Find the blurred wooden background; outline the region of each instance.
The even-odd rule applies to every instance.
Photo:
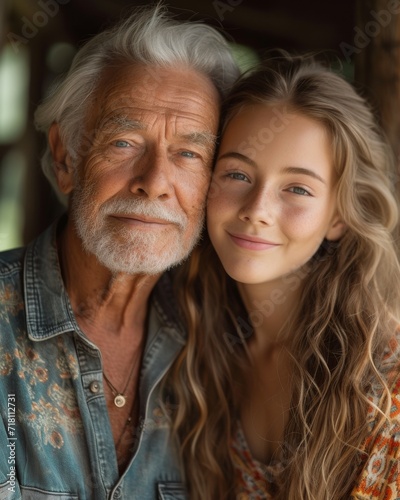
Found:
[[[33,112],[54,79],[66,71],[77,48],[83,41],[113,21],[119,19],[128,8],[144,3],[124,0],[2,0],[0,4],[0,250],[26,243],[38,234],[59,214],[61,209],[41,171],[39,161],[45,139],[36,133],[32,124]],[[241,57],[250,61],[269,49],[278,47],[296,51],[328,51],[340,59],[346,75],[370,100],[391,141],[397,156],[399,152],[400,107],[399,82],[400,60],[400,0],[338,0],[334,2],[317,0],[301,1],[295,0],[165,0],[171,11],[178,17],[204,21],[223,30],[240,51]]]

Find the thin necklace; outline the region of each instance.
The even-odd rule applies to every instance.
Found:
[[[125,423],[121,434],[115,446],[116,450],[118,450],[121,443],[123,437],[125,433],[132,421],[132,417],[128,417]]]
[[[112,393],[114,397],[114,403],[116,407],[120,408],[125,406],[127,398],[126,391],[128,387],[129,383],[137,364],[137,359],[136,362],[132,364],[132,367],[125,385],[123,391],[118,391],[108,378],[103,369],[103,376]]]

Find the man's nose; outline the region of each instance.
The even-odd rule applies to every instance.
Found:
[[[171,165],[166,154],[150,154],[150,152],[140,159],[139,163],[134,165],[132,179],[130,183],[130,191],[135,194],[140,196],[144,196],[150,199],[160,199],[165,200],[171,197],[174,191],[174,184],[173,180],[174,176],[173,165]]]

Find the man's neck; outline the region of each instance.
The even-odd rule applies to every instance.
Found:
[[[132,327],[139,329],[143,328],[147,312],[147,304],[149,296],[157,281],[159,276],[113,274],[98,262],[97,258],[83,249],[81,241],[75,231],[73,224],[70,219],[58,238],[58,247],[62,273],[65,286],[78,323],[83,330],[94,330],[100,327],[110,335],[123,336],[131,331]]]

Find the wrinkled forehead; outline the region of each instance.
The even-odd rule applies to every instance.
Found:
[[[182,66],[170,67],[162,67],[140,64],[109,67],[102,74],[97,87],[94,93],[93,100],[89,109],[88,121],[92,123],[111,115],[128,116],[135,113],[148,113],[171,114],[198,124],[201,129],[207,129],[211,133],[216,133],[219,117],[220,105],[218,92],[210,79],[206,76],[196,71]]]

